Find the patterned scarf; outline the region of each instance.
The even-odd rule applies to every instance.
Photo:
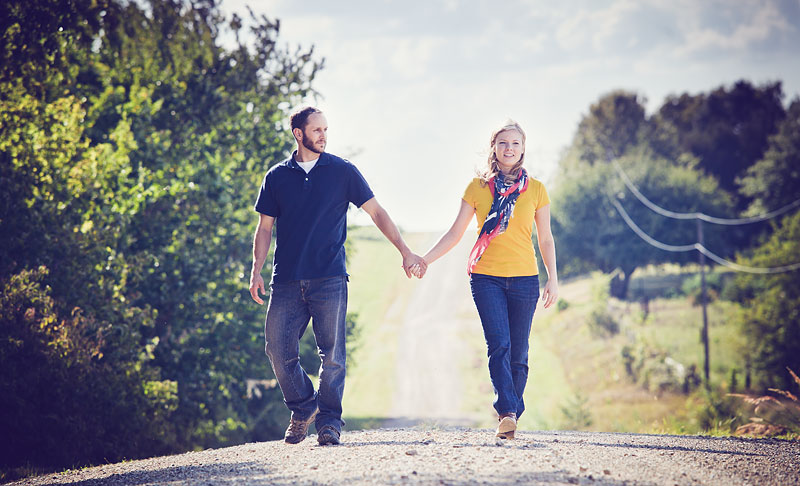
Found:
[[[470,254],[468,262],[468,274],[471,275],[475,267],[492,240],[498,235],[504,233],[507,229],[509,220],[512,214],[518,197],[528,188],[528,176],[526,170],[522,167],[519,179],[512,183],[506,183],[501,173],[498,177],[491,178],[488,183],[493,196],[493,201],[491,207],[474,246]]]

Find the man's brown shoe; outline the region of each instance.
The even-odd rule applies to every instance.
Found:
[[[499,422],[498,427],[496,433],[496,437],[503,439],[514,439],[514,436],[517,424],[516,419],[516,414],[512,413],[507,413],[509,414],[504,414],[499,417]]]
[[[304,420],[298,420],[293,417],[290,419],[290,423],[285,434],[285,442],[289,444],[296,444],[301,442],[306,438],[309,427],[313,423],[318,410],[315,409],[311,416]]]

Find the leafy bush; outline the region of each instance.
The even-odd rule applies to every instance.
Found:
[[[703,431],[716,435],[730,435],[743,420],[740,414],[739,408],[733,399],[729,397],[724,397],[715,392],[703,391],[703,403],[699,408],[694,411],[694,419]]]
[[[633,345],[627,345],[622,348],[621,355],[627,373],[635,382],[651,392],[659,394],[666,392],[688,393],[699,385],[701,381],[695,366],[691,364],[688,368],[668,355],[665,351],[649,346],[640,341]]]
[[[152,357],[150,347],[137,354],[127,351],[137,347],[137,336],[115,332],[117,326],[101,321],[77,308],[66,316],[58,312],[50,295],[50,289],[41,285],[48,273],[45,267],[30,271],[23,271],[13,276],[3,285],[0,297],[0,384],[0,437],[0,470],[32,464],[42,467],[63,467],[103,461],[113,461],[141,456],[144,451],[155,453],[168,451],[174,441],[174,426],[169,422],[177,406],[176,383],[160,378],[155,368],[144,366]],[[137,316],[131,313],[132,320],[152,317],[143,311]]]
[[[595,282],[592,289],[593,297],[593,309],[588,318],[587,324],[592,335],[598,337],[606,337],[614,335],[619,332],[619,325],[608,310],[610,295],[610,284],[613,280],[612,278],[605,276]]]
[[[709,303],[719,298],[723,291],[725,283],[729,278],[720,273],[710,272],[706,274],[706,302]],[[681,286],[681,293],[690,298],[693,305],[697,306],[702,304],[701,300],[702,286],[702,275],[696,274],[691,277],[684,280]]]
[[[589,399],[578,393],[567,400],[566,404],[560,407],[564,418],[563,422],[561,425],[564,430],[577,430],[584,429],[591,426],[593,422],[590,411],[587,405]]]
[[[587,323],[593,335],[600,337],[606,337],[618,334],[620,329],[617,321],[613,317],[608,310],[603,307],[597,307],[589,315]]]

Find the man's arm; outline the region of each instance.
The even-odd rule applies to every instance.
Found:
[[[259,222],[254,235],[253,252],[253,262],[251,272],[249,291],[253,300],[259,304],[265,304],[259,295],[259,289],[261,294],[266,295],[266,291],[263,279],[261,275],[261,271],[266,260],[271,241],[272,231],[275,218],[264,214],[260,214]]]
[[[408,278],[412,275],[410,268],[413,264],[418,264],[423,268],[427,268],[427,264],[419,256],[415,254],[408,248],[401,235],[399,230],[384,208],[380,205],[374,196],[361,206],[370,216],[375,224],[385,236],[398,250],[401,254],[403,259],[403,268]]]

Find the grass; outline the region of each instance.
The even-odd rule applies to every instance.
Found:
[[[529,378],[525,394],[526,412],[519,424],[522,430],[576,428],[569,418],[588,414],[592,424],[580,428],[588,430],[648,433],[702,433],[695,416],[704,403],[702,391],[687,395],[673,392],[652,392],[633,382],[626,372],[621,352],[625,345],[640,342],[661,350],[686,367],[694,365],[702,376],[703,348],[700,341],[701,309],[692,305],[688,298],[655,298],[649,301],[649,313],[646,319],[639,303],[604,297],[599,290],[607,286],[607,276],[594,274],[562,282],[559,296],[570,304],[563,310],[538,308],[533,323],[530,345]],[[349,370],[344,408],[350,428],[377,426],[390,412],[395,373],[396,345],[400,320],[414,286],[399,269],[400,259],[395,249],[374,228],[366,227],[350,232],[355,252],[351,260],[350,309],[359,313],[360,347],[355,355],[355,365]],[[735,304],[717,301],[708,308],[712,386],[723,392],[727,391],[732,369],[739,369],[739,383],[743,383],[741,351],[743,342],[735,317],[738,311]],[[491,405],[493,394],[488,375],[485,345],[481,331],[470,329],[461,335],[469,350],[454,368],[460,372],[464,393],[461,413],[481,417],[476,427],[492,427],[495,422]],[[679,283],[687,277],[685,269],[664,267],[637,272],[630,284],[641,289],[665,287]],[[588,317],[600,304],[619,322],[620,333],[600,338],[589,329]],[[413,234],[405,236],[412,248],[422,247],[432,236],[428,234]],[[716,433],[725,434],[722,426]]]
[[[637,303],[608,299],[607,306],[620,324],[620,334],[605,338],[594,337],[586,324],[588,313],[597,303],[595,288],[605,284],[606,277],[597,274],[562,285],[559,294],[571,304],[564,311],[548,313],[538,323],[535,317],[532,347],[538,338],[548,351],[542,356],[558,356],[557,361],[536,362],[537,355],[532,353],[531,372],[525,398],[528,409],[536,406],[544,418],[545,426],[564,424],[563,407],[574,406],[576,395],[588,398],[585,407],[593,419],[587,430],[653,433],[669,431],[675,433],[700,433],[691,413],[699,406],[697,397],[680,393],[653,393],[632,382],[625,370],[621,356],[622,347],[638,340],[664,351],[673,359],[687,367],[693,363],[702,374],[703,351],[700,335],[702,320],[700,308],[691,306],[687,298],[657,299],[650,302],[649,317],[643,321]],[[711,385],[726,388],[732,368],[742,369],[743,364],[739,359],[742,340],[738,327],[731,323],[736,310],[735,305],[725,302],[717,302],[709,306],[711,371]],[[541,424],[534,422],[529,425],[535,428]],[[563,375],[563,381],[553,379]]]
[[[398,331],[408,299],[413,291],[413,284],[402,271],[402,259],[393,245],[386,240],[376,227],[367,226],[350,229],[348,238],[353,248],[348,267],[350,278],[348,306],[349,311],[358,313],[359,340],[358,347],[349,364],[347,382],[343,403],[345,418],[351,428],[369,428],[380,424],[380,417],[387,417],[391,408],[392,392],[394,388]],[[413,248],[421,248],[428,240],[429,234],[403,234],[407,244]]]

